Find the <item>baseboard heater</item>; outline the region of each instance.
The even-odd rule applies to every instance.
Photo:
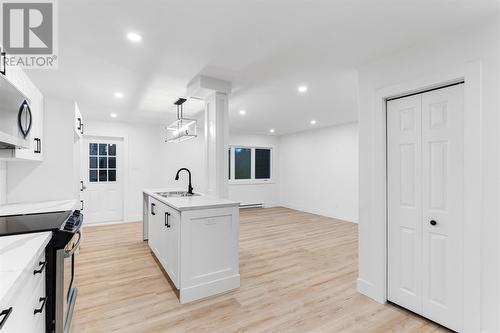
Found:
[[[257,203],[253,204],[240,204],[240,209],[245,209],[258,208],[262,208],[265,206],[261,203]]]

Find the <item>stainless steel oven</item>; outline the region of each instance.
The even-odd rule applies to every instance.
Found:
[[[79,229],[64,248],[56,251],[56,268],[55,311],[55,333],[69,333],[70,331],[72,317],[78,291],[75,285],[75,259],[77,255],[81,239],[81,232]]]

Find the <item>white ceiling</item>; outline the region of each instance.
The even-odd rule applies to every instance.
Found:
[[[439,33],[448,33],[457,27],[475,22],[493,13],[498,7],[498,0],[248,0],[180,0],[176,1],[140,0],[59,0],[59,70],[32,70],[29,74],[46,95],[77,100],[85,116],[90,118],[109,119],[109,113],[118,113],[118,120],[167,123],[176,118],[172,103],[185,93],[186,84],[199,73],[231,81],[235,90],[230,99],[230,127],[235,132],[264,134],[274,127],[277,135],[309,129],[309,120],[317,119],[317,127],[353,121],[357,118],[357,81],[355,69],[361,65],[401,48],[409,47]],[[131,44],[125,36],[130,30],[140,33],[144,39],[138,44]],[[202,106],[192,102],[185,114],[194,116]],[[308,92],[300,95],[296,88],[303,83],[309,87]],[[115,91],[122,91],[126,97],[118,101],[113,95]],[[248,112],[245,116],[238,115],[241,108]]]

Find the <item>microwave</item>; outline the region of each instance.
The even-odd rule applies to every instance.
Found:
[[[0,149],[29,148],[30,146],[30,142],[28,136],[32,126],[32,117],[30,105],[30,100],[23,94],[8,80],[6,76],[0,74]]]

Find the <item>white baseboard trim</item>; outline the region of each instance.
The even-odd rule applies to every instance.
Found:
[[[293,204],[287,203],[281,203],[280,206],[283,207],[287,208],[301,211],[309,213],[323,216],[336,219],[343,221],[352,223],[357,224],[357,223],[358,222],[353,219],[348,218],[340,216],[335,216],[325,211],[317,209],[312,209]]]
[[[236,274],[238,275],[231,276],[217,280],[187,288],[180,289],[180,303],[183,304],[204,298],[236,289],[240,287],[240,274]]]
[[[357,282],[357,291],[366,296],[380,303],[385,304],[387,301],[383,295],[380,295],[380,293],[376,291],[373,284],[372,283],[358,277]]]

